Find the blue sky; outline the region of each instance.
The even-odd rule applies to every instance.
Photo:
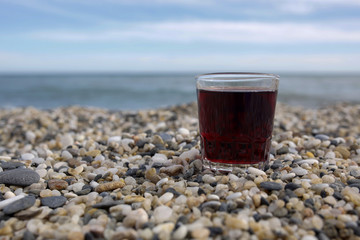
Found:
[[[67,72],[146,71],[251,71],[274,72],[294,71],[299,72],[360,72],[360,0],[218,0],[96,0],[0,0],[0,72]]]

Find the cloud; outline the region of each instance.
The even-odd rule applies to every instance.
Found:
[[[331,43],[337,42],[348,43],[360,43],[360,31],[358,27],[351,26],[350,28],[343,25],[339,25],[326,23],[291,23],[275,22],[271,23],[263,22],[235,21],[183,21],[171,22],[140,23],[127,24],[115,29],[92,31],[53,30],[38,31],[27,34],[29,38],[54,41],[75,42],[92,42],[131,41],[141,40],[148,41],[185,42],[219,42],[250,43]]]

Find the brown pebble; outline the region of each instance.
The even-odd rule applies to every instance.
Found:
[[[336,151],[340,153],[344,159],[348,159],[349,158],[351,154],[347,149],[347,148],[343,146],[339,146],[335,148],[334,151]]]
[[[67,188],[68,187],[68,183],[65,181],[61,179],[52,179],[48,181],[48,188],[52,190],[63,190]]]
[[[169,176],[175,176],[181,173],[183,173],[184,169],[185,168],[181,165],[171,165],[173,166],[165,167],[160,169],[160,173],[164,173],[168,175]]]
[[[142,202],[146,199],[144,197],[136,195],[128,195],[124,197],[124,201],[126,204],[130,204],[138,202]]]
[[[81,162],[79,160],[72,158],[67,160],[69,166],[73,168],[74,168],[81,165]]]
[[[149,180],[153,183],[155,184],[161,179],[160,176],[157,175],[156,170],[155,168],[151,168],[147,170],[146,170],[145,174],[145,178]]]
[[[123,179],[118,180],[120,181],[115,181],[111,182],[103,183],[99,185],[95,188],[95,191],[101,193],[101,192],[110,191],[115,189],[124,187],[125,185],[125,183]]]
[[[69,232],[68,236],[67,234],[67,239],[70,240],[83,240],[85,238],[83,233],[81,232]]]
[[[87,156],[96,157],[96,156],[101,154],[101,151],[99,150],[91,150],[93,151],[88,151],[86,154]]]

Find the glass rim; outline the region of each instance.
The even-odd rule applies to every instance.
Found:
[[[212,81],[237,81],[241,80],[248,81],[252,81],[268,79],[273,80],[279,80],[280,76],[275,74],[267,73],[244,72],[217,72],[215,73],[208,73],[202,74],[195,76],[196,81],[197,80]],[[229,78],[231,76],[235,76],[233,77],[237,79],[221,79],[222,77],[225,78],[225,77]]]

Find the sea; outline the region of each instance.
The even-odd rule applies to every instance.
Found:
[[[9,108],[31,106],[42,109],[49,109],[58,107],[75,105],[87,107],[96,107],[114,110],[130,110],[153,109],[196,101],[195,73],[142,73],[70,73],[36,74],[32,73],[24,74],[0,74],[0,108]],[[278,96],[278,101],[295,106],[303,106],[309,108],[317,108],[341,102],[360,103],[360,74],[340,73],[335,74],[305,73],[277,73],[280,77]]]

